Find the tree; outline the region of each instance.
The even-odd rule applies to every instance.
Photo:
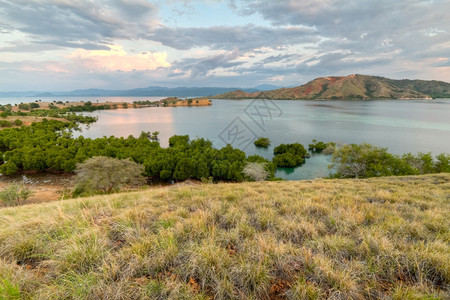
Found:
[[[300,156],[296,156],[291,153],[287,152],[289,153],[284,153],[276,155],[273,159],[273,163],[275,163],[277,167],[295,167],[300,164],[304,161]]]
[[[3,202],[7,205],[19,205],[21,204],[27,199],[31,196],[32,192],[27,188],[23,185],[19,185],[15,184],[8,187],[1,191],[0,192],[0,200]]]
[[[189,137],[188,135],[175,135],[169,138],[169,147],[179,147],[184,148],[188,147]]]
[[[336,167],[336,177],[346,178],[350,177],[363,178],[370,177],[395,175],[396,171],[392,166],[399,166],[399,158],[398,158],[387,152],[387,148],[381,148],[365,143],[360,145],[354,144],[344,145],[338,149],[333,154],[331,167]]]
[[[84,193],[101,192],[110,192],[114,190],[119,189],[127,185],[139,186],[144,184],[146,180],[142,174],[144,173],[144,166],[136,163],[129,159],[122,160],[101,156],[97,156],[89,159],[83,163],[77,164],[75,184],[75,190],[74,194],[77,195]]]
[[[437,173],[444,172],[449,173],[450,171],[450,154],[440,153],[442,154],[437,155],[436,158],[437,160],[434,165],[435,165],[435,170]]]
[[[279,167],[294,167],[303,163],[306,156],[307,152],[303,145],[299,143],[295,143],[291,144],[281,144],[274,148],[274,155],[273,162]]]
[[[268,177],[268,173],[265,169],[265,164],[263,163],[254,162],[250,162],[248,163],[247,163],[243,170],[244,175],[254,181],[263,181],[267,179]]]

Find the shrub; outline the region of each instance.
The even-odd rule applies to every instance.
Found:
[[[450,172],[449,160],[450,162],[450,155],[443,153],[437,156],[435,161],[430,153],[419,153],[415,155],[408,153],[401,156],[391,154],[387,152],[387,148],[381,148],[365,143],[360,145],[354,144],[340,146],[334,153],[332,159],[333,164],[329,167],[336,167],[336,172],[334,177],[345,178],[350,177],[363,178],[379,176],[430,174],[428,173]]]
[[[243,170],[244,175],[254,181],[263,181],[267,179],[268,177],[268,173],[265,169],[265,165],[264,163],[250,162],[248,163],[247,163]]]
[[[359,145],[356,144],[344,145],[334,152],[332,159],[332,166],[337,168],[336,176],[343,178],[353,177],[360,178],[378,176],[389,175],[389,167],[393,158],[387,151],[387,148],[381,148],[365,143]]]
[[[16,119],[15,121],[14,119],[14,125],[19,126],[23,125],[23,123],[20,119]]]
[[[5,120],[0,120],[0,127],[10,127],[12,126],[12,122]]]
[[[37,103],[33,102],[29,104],[29,105],[31,109],[38,108],[41,106]]]
[[[292,144],[282,144],[274,148],[274,153],[275,157],[273,158],[273,162],[279,167],[294,167],[304,162],[304,158],[307,156],[307,152],[303,145],[299,143],[294,143]]]
[[[442,154],[437,155],[436,157],[437,161],[435,163],[435,171],[438,173],[442,172],[446,172],[449,173],[450,171],[450,154],[440,153]]]
[[[290,153],[296,156],[305,157],[307,153],[307,152],[303,145],[299,143],[295,143],[291,144],[281,144],[278,146],[274,148],[274,154],[277,155],[285,153]]]
[[[30,110],[30,105],[25,103],[20,103],[19,105],[19,109],[24,110]]]
[[[263,137],[259,137],[258,139],[254,141],[254,145],[257,147],[261,147],[266,148],[271,144],[271,141],[267,138]]]
[[[75,184],[75,195],[79,195],[84,193],[109,192],[119,189],[127,185],[139,186],[144,184],[146,180],[142,174],[144,173],[144,166],[136,163],[130,159],[122,160],[101,156],[97,156],[89,159],[83,163],[77,164]]]
[[[0,173],[4,175],[11,175],[15,174],[18,170],[18,168],[14,162],[9,162],[2,164],[0,167]]]
[[[311,144],[308,145],[308,149],[313,152],[320,153],[324,151],[325,149],[329,150],[326,152],[329,154],[331,147],[333,147],[334,148],[336,144],[332,142],[325,143],[321,141],[318,141],[314,139]],[[328,148],[330,148],[330,149],[326,149]]]
[[[303,163],[304,161],[303,157],[293,155],[292,153],[284,153],[276,155],[273,159],[274,164],[275,163],[277,167],[295,167],[298,165]]]
[[[7,205],[19,205],[23,203],[32,193],[32,192],[23,185],[19,185],[15,184],[10,186],[6,188],[0,192],[0,200]]]

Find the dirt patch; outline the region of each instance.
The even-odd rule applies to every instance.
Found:
[[[38,203],[59,200],[65,190],[71,188],[71,178],[74,176],[70,174],[59,174],[37,173],[24,173],[24,174],[12,176],[0,176],[0,190],[14,184],[24,184],[28,189],[32,191],[32,195],[22,204]]]

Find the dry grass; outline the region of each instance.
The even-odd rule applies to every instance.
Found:
[[[450,174],[381,178],[362,180],[322,180],[291,182],[272,182],[189,186],[94,197],[0,209],[0,298],[23,299],[323,299],[444,299],[449,297],[450,271]]]

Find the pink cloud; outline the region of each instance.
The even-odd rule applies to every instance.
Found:
[[[66,57],[79,65],[81,65],[93,71],[122,71],[127,72],[135,70],[140,71],[155,70],[159,68],[166,68],[172,66],[167,60],[167,52],[147,52],[134,55],[129,55],[121,46],[115,45],[109,50],[92,50],[92,51],[81,49],[77,49]]]

